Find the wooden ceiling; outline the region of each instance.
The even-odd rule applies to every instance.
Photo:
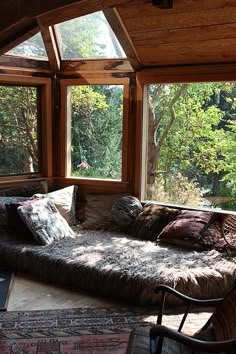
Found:
[[[50,27],[55,24],[72,18],[77,17],[101,10],[103,11],[126,53],[131,64],[135,70],[152,67],[203,64],[236,63],[236,0],[173,0],[173,9],[161,9],[152,5],[152,0],[84,0],[80,1],[66,0],[35,1],[29,0],[9,0],[0,3],[0,55],[4,53],[32,35],[37,31],[41,30],[47,51],[50,55],[51,69],[60,70],[60,60]]]

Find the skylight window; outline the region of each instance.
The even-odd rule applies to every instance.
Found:
[[[6,53],[7,54],[17,56],[30,57],[39,59],[48,60],[48,59],[43,41],[42,37],[40,33],[38,33],[29,39],[23,42],[11,50]]]
[[[104,15],[102,11],[101,11],[64,22],[55,26],[62,59],[95,58],[124,58],[126,56],[122,48]]]

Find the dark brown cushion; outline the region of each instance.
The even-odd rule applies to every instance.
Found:
[[[168,223],[174,220],[178,214],[179,210],[167,207],[160,206],[156,205],[149,205],[145,206],[143,210],[134,221],[132,229],[132,234],[133,236],[144,240],[148,240],[152,241],[156,240],[158,235]]]
[[[29,198],[23,197],[1,197],[0,195],[0,225],[2,226],[6,226],[8,223],[7,210],[6,205],[10,203],[16,203],[18,202],[27,200]]]
[[[224,301],[223,302],[215,311],[212,317],[212,321],[213,327],[217,341],[222,341],[226,340],[235,339],[236,337],[236,284],[235,282],[232,288],[225,297]]]
[[[182,210],[178,215],[174,221],[168,224],[158,236],[158,241],[186,247],[204,249],[211,249],[218,242],[221,237],[220,228],[220,223],[216,219],[216,215],[212,212],[200,211]]]
[[[35,200],[23,201],[22,202],[6,204],[8,226],[11,231],[14,232],[14,235],[18,235],[20,238],[29,239],[33,240],[33,236],[32,234],[28,228],[22,220],[17,211],[18,207],[21,206],[34,202],[36,199]]]

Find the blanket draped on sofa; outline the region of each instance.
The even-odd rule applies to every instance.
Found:
[[[0,233],[0,258],[3,265],[11,268],[16,271],[28,272],[55,283],[63,284],[90,291],[96,294],[120,299],[133,304],[159,304],[159,295],[155,294],[153,290],[157,284],[167,284],[188,295],[199,298],[209,298],[222,296],[226,288],[231,285],[236,275],[236,258],[224,258],[221,253],[215,250],[200,252],[156,244],[152,242],[135,239],[124,234],[105,231],[82,230],[74,228],[76,235],[75,239],[67,238],[46,246],[42,246],[33,241],[24,241],[1,228]],[[173,299],[171,296],[167,301],[169,305],[173,305]]]

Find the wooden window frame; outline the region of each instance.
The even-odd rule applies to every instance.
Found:
[[[61,79],[61,103],[60,136],[60,142],[59,153],[60,157],[59,161],[60,167],[60,176],[58,179],[67,184],[73,184],[82,185],[85,189],[89,189],[93,188],[103,190],[104,192],[108,191],[121,192],[127,192],[129,188],[129,174],[128,167],[130,156],[128,145],[129,143],[128,139],[129,121],[129,108],[130,94],[129,90],[130,80],[128,77],[115,78],[108,74],[106,78],[104,73],[103,78],[95,76],[78,79]],[[122,134],[122,171],[121,180],[101,179],[96,178],[74,177],[69,175],[71,170],[70,159],[70,119],[67,118],[70,114],[70,108],[68,104],[68,93],[67,88],[74,85],[123,85],[124,88],[123,93],[123,114],[122,127],[123,125]]]
[[[140,123],[139,129],[140,141],[140,146],[136,146],[138,158],[136,165],[136,169],[138,178],[135,183],[136,189],[135,188],[136,194],[142,202],[149,202],[143,198],[144,194],[144,188],[146,179],[147,146],[146,141],[147,123],[146,119],[147,109],[147,85],[160,83],[167,84],[183,83],[214,82],[236,82],[236,64],[232,63],[228,64],[202,65],[198,65],[174,67],[164,67],[149,69],[145,69],[137,73],[137,118]],[[193,210],[197,210],[212,211],[213,209],[209,208],[193,207],[182,205],[174,205],[176,207]],[[161,203],[153,201],[155,204],[164,205],[172,207],[174,204],[168,203]],[[227,214],[229,211],[225,210],[220,210],[219,213]],[[230,211],[230,213],[236,214],[236,212]]]
[[[19,182],[24,182],[27,180],[39,180],[43,178],[52,178],[52,123],[51,114],[52,110],[51,103],[51,79],[45,78],[29,77],[25,76],[11,75],[0,74],[0,84],[5,85],[28,86],[32,86],[40,88],[39,127],[39,141],[41,150],[40,154],[41,162],[41,173],[32,174],[21,174],[12,176],[8,175],[0,176],[0,186],[15,184]]]

